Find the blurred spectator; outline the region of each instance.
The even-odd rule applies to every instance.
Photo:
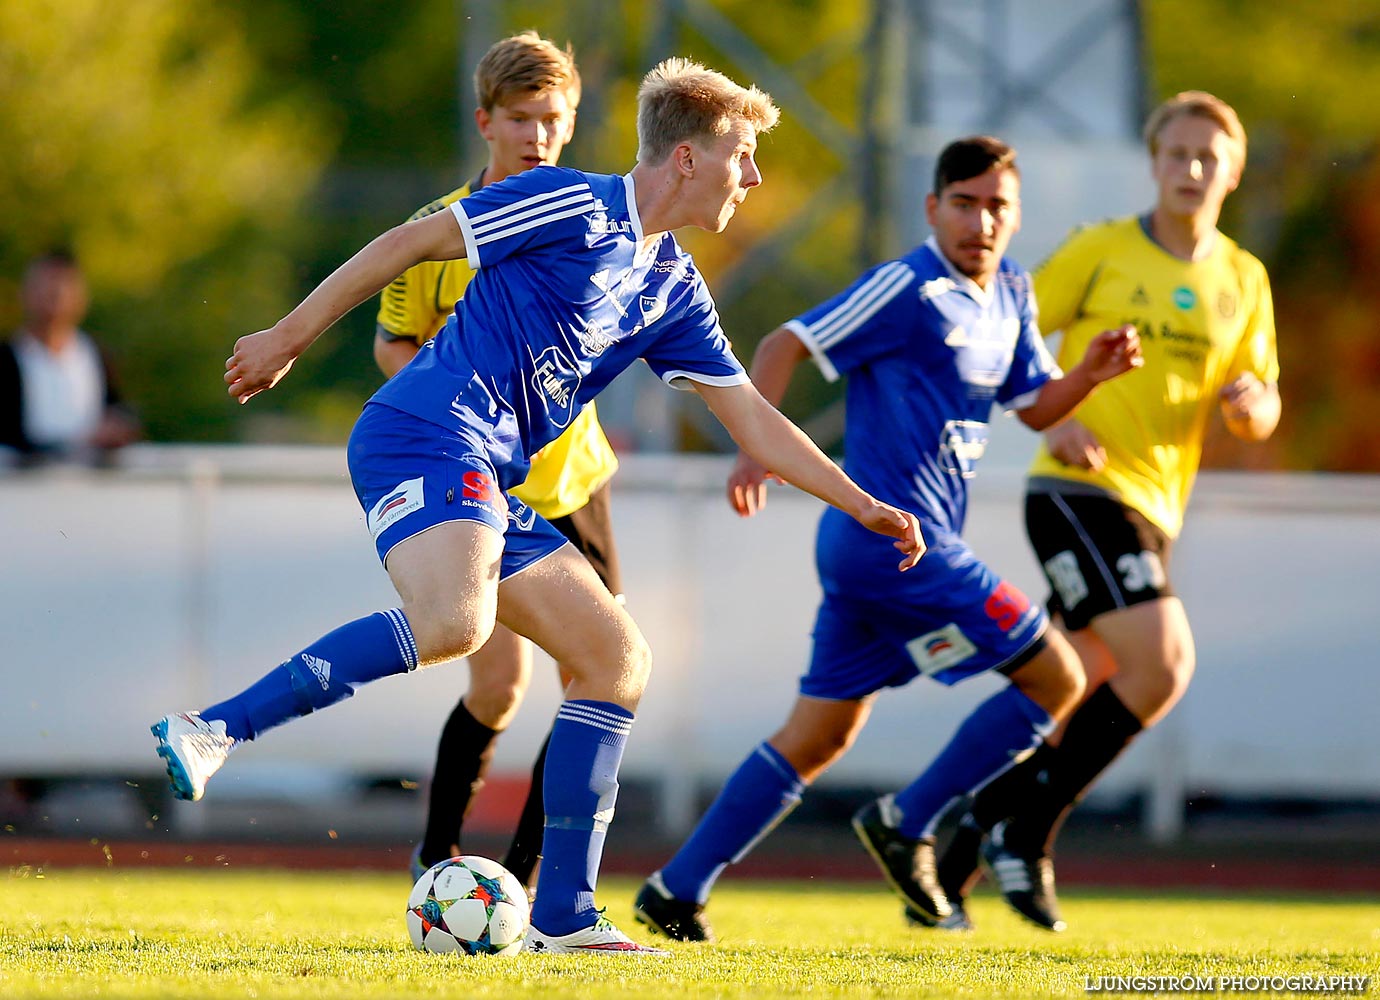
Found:
[[[31,261],[25,273],[21,290],[23,315],[22,328],[8,341],[0,344],[0,466],[38,463],[48,460],[100,461],[139,437],[139,420],[122,403],[107,355],[80,326],[90,303],[86,282],[77,262],[66,252],[54,252]]]

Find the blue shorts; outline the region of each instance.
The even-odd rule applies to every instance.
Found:
[[[887,538],[877,536],[831,508],[821,522],[817,543],[817,564],[825,595],[814,624],[811,662],[800,683],[800,694],[827,700],[857,700],[886,687],[900,687],[922,674],[947,685],[990,670],[1014,670],[1042,649],[1049,617],[1017,588],[995,575],[958,536],[928,537],[929,549],[916,567],[902,574],[896,567],[900,557]]]
[[[475,421],[448,429],[383,404],[368,403],[354,427],[346,450],[351,479],[382,563],[396,545],[437,525],[453,521],[476,521],[487,525],[505,538],[499,580],[508,578],[568,544],[567,539],[526,504],[499,488],[502,481],[487,448],[486,428]]]

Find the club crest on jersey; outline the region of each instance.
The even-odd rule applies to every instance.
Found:
[[[644,327],[652,324],[663,315],[666,309],[666,302],[656,296],[648,295],[640,295],[639,302],[642,314],[642,326]]]
[[[543,401],[549,418],[553,426],[563,428],[568,426],[577,411],[577,392],[583,376],[578,368],[555,347],[549,347],[533,359],[534,367],[531,380],[533,387]]]
[[[425,501],[423,488],[424,476],[400,483],[376,503],[367,516],[367,525],[372,537],[377,538],[379,534],[402,518],[425,506]]]
[[[954,622],[943,627],[910,640],[906,647],[921,674],[928,676],[962,663],[977,653],[977,647]]]

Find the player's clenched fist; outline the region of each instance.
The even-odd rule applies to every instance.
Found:
[[[1127,324],[1118,328],[1104,331],[1090,341],[1082,363],[1089,376],[1096,382],[1107,381],[1144,364],[1138,332],[1133,325]]]
[[[273,387],[290,369],[297,354],[285,347],[275,328],[248,335],[239,339],[226,363],[225,379],[230,395],[242,404],[259,392]]]

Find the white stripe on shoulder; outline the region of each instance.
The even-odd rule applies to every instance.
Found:
[[[547,221],[553,216],[571,206],[578,206],[581,211],[594,207],[593,195],[587,191],[581,194],[577,193],[561,199],[543,202],[539,205],[528,208],[522,212],[512,213],[475,225],[476,237],[484,241],[497,231],[510,229],[521,224],[541,224]]]
[[[839,373],[824,351],[815,340],[809,329],[797,319],[793,319],[784,324],[784,328],[791,332],[805,345],[824,378],[829,382],[835,382],[840,378]]]
[[[835,308],[811,325],[810,331],[818,346],[826,349],[854,332],[900,292],[914,278],[914,273],[908,265],[900,261],[894,261],[882,267]]]
[[[587,200],[563,211],[535,218],[499,231],[477,236],[476,243],[480,246],[498,241],[527,230],[538,229],[563,219],[585,214],[590,211],[593,204],[592,200]]]
[[[592,194],[587,181],[550,191],[538,193],[520,201],[505,205],[472,218],[472,223],[478,227],[497,217],[514,212],[520,212],[543,201],[556,200],[580,191]]]

